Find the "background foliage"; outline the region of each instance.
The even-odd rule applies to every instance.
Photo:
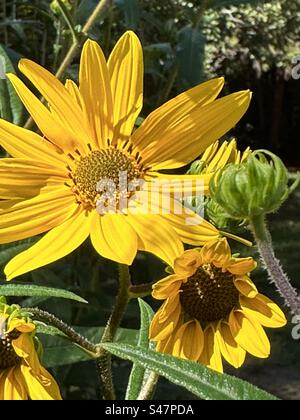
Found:
[[[145,95],[144,116],[171,97],[210,77],[226,75],[225,93],[239,89],[249,88],[254,91],[254,98],[249,111],[235,131],[241,147],[268,148],[280,155],[289,166],[299,167],[299,159],[295,152],[300,126],[300,108],[299,104],[300,82],[291,78],[292,57],[300,53],[300,21],[299,4],[286,0],[262,1],[214,0],[165,0],[114,0],[89,35],[100,42],[107,55],[118,38],[127,29],[135,30],[143,42],[145,58]],[[115,265],[97,256],[91,245],[87,243],[78,250],[63,260],[22,277],[20,281],[52,287],[65,288],[85,298],[89,305],[77,302],[67,303],[54,298],[29,297],[20,302],[27,306],[38,305],[77,327],[89,326],[86,334],[91,338],[99,338],[99,326],[104,325],[109,315],[117,286]],[[14,68],[22,56],[35,60],[55,73],[72,42],[72,36],[54,0],[1,0],[0,5],[0,54],[13,62]],[[270,334],[273,343],[272,356],[265,362],[250,357],[246,366],[238,372],[228,369],[229,373],[240,376],[282,398],[299,398],[300,369],[299,344],[291,339],[291,327]],[[70,399],[92,399],[97,397],[98,389],[93,363],[83,361],[87,358],[63,339],[44,335],[43,340],[45,347],[44,359],[46,364],[53,368],[62,386],[64,396]],[[299,190],[273,219],[271,227],[277,252],[292,279],[299,280],[300,263],[298,259],[300,226],[299,215],[300,195]],[[162,278],[164,267],[154,257],[141,253],[134,264],[132,274],[137,284]],[[0,96],[9,100],[11,113],[4,108],[4,101],[0,101],[0,113],[2,117],[21,125],[28,117],[6,81],[0,79]],[[96,0],[63,0],[79,30],[96,4]],[[139,325],[138,302],[131,302],[120,334],[130,343],[136,342]],[[36,238],[0,247],[0,270],[10,258],[36,241]],[[156,398],[168,398],[171,392],[176,399],[196,398],[191,394],[162,379]],[[124,391],[132,364],[118,359],[114,363],[119,395]],[[259,268],[256,272],[256,280],[267,295],[281,303]],[[69,68],[67,76],[77,80],[78,57]]]

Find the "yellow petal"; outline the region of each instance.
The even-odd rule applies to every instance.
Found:
[[[59,147],[61,151],[71,151],[77,147],[77,139],[75,134],[67,130],[43,104],[25,85],[18,77],[13,74],[7,74],[8,78],[13,85],[18,95],[36,123],[38,127],[47,139],[58,147]]]
[[[228,163],[232,161],[235,161],[235,156],[237,151],[236,146],[236,141],[232,139],[229,143],[226,141],[220,146],[217,152],[213,158],[209,163],[206,168],[206,172],[210,173],[222,168]]]
[[[178,330],[174,339],[173,354],[174,356],[194,361],[198,360],[202,352],[204,343],[204,335],[200,323],[196,320],[191,320],[182,325]]]
[[[168,214],[162,214],[162,218],[172,226],[180,238],[183,242],[191,245],[198,246],[203,245],[209,241],[218,239],[220,235],[217,229],[213,225],[191,210],[183,207],[182,208],[181,214],[178,205],[175,214],[172,209]]]
[[[232,258],[232,260],[227,267],[227,270],[233,274],[238,275],[243,275],[248,273],[252,271],[256,268],[257,264],[256,261],[254,261],[252,257],[248,257],[246,258]]]
[[[186,251],[181,255],[175,259],[174,266],[175,273],[180,276],[187,277],[189,277],[193,275],[197,269],[201,264],[200,254],[199,251],[192,249],[193,250],[188,250]]]
[[[134,145],[141,150],[150,149],[154,147],[164,139],[169,130],[169,127],[174,127],[181,119],[185,119],[196,109],[200,109],[214,100],[222,89],[224,84],[224,78],[220,78],[218,79],[214,79],[199,85],[183,93],[172,99],[150,114],[143,123],[141,127],[134,132],[132,139]],[[180,141],[184,141],[183,137]]]
[[[22,59],[19,63],[19,70],[32,82],[49,104],[50,108],[59,124],[74,137],[73,147],[85,150],[88,150],[83,146],[88,143],[90,139],[89,137],[90,133],[86,131],[86,128],[82,122],[83,120],[83,114],[82,110],[69,92],[65,87],[55,76],[38,64],[30,60]]]
[[[173,110],[174,117],[178,119],[172,124],[164,120],[165,115],[161,115],[156,126],[152,127],[150,133],[145,129],[144,124],[135,132],[148,138],[150,144],[142,150],[143,158],[144,163],[150,166],[152,170],[170,169],[181,167],[186,165],[199,156],[205,149],[205,148],[228,132],[239,121],[246,111],[250,103],[251,95],[250,91],[241,91],[217,100],[205,106],[199,106],[186,115],[177,112]],[[133,140],[135,143],[135,136],[138,135],[134,133]]]
[[[64,168],[55,167],[36,161],[12,158],[0,159],[0,198],[4,199],[15,198],[30,198],[38,194],[46,187],[50,188],[51,186],[56,187],[63,184],[67,179],[67,169],[64,174]]]
[[[78,86],[77,85],[73,80],[67,79],[65,85],[66,88],[72,97],[75,102],[77,102],[77,103],[82,110],[84,106],[83,99]]]
[[[213,327],[210,325],[204,330],[204,345],[202,353],[198,361],[202,364],[218,372],[223,373],[223,367],[220,349],[216,338],[216,334]]]
[[[31,400],[44,400],[42,401],[51,400],[62,400],[59,390],[58,386],[55,381],[53,377],[45,370],[43,370],[44,375],[47,374],[47,379],[46,383],[43,383],[43,380],[37,376],[32,372],[31,368],[25,365],[21,365],[21,371],[26,383],[27,388],[29,396]]]
[[[142,47],[138,38],[132,31],[127,31],[119,40],[113,50],[108,61],[108,65],[111,81],[111,87],[114,106],[114,136],[115,140],[124,139],[128,138],[133,131],[134,125],[143,105],[143,54]]]
[[[163,218],[158,215],[152,215],[128,214],[127,219],[130,224],[138,235],[138,250],[145,251],[152,253],[167,263],[168,265],[173,266],[175,258],[179,255],[183,253],[183,245],[174,229]]]
[[[16,277],[33,270],[51,263],[64,257],[69,254],[81,245],[87,238],[90,232],[90,217],[84,212],[78,211],[66,221],[60,225],[54,228],[49,232],[38,242],[30,248],[13,258],[6,266],[4,271],[7,277],[7,280],[11,280]]]
[[[182,283],[182,279],[177,275],[171,275],[155,283],[153,286],[152,296],[156,299],[161,300],[167,299],[169,297],[177,293]]]
[[[220,322],[217,329],[216,334],[216,339],[218,343],[222,355],[226,360],[230,364],[235,368],[239,368],[243,364],[245,360],[246,352],[234,339],[232,335],[228,324],[224,322]]]
[[[28,400],[26,389],[25,382],[22,376],[23,375],[19,375],[19,368],[12,368],[4,371],[0,376],[0,400],[7,400],[11,401],[16,400]]]
[[[245,350],[254,356],[261,358],[265,358],[269,357],[270,353],[270,343],[260,323],[253,317],[247,314],[243,311],[238,310],[236,311],[232,311],[229,317],[229,324],[231,332],[235,341]]]
[[[235,286],[242,295],[247,297],[250,298],[255,298],[258,293],[258,291],[255,285],[248,276],[244,276],[234,279],[234,282]]]
[[[171,335],[176,328],[180,318],[181,312],[181,307],[178,295],[174,295],[166,300],[165,302],[157,312],[154,317],[151,323],[149,333],[149,337],[151,340],[158,341],[164,340]]]
[[[106,214],[102,217],[95,211],[93,213],[91,225],[91,241],[98,253],[104,257],[123,264],[131,265],[137,253],[137,235],[135,231],[127,221],[127,216],[119,214]]]
[[[278,306],[272,301],[262,294],[258,294],[254,299],[250,299],[243,296],[240,297],[240,304],[244,313],[248,314],[257,320],[262,325],[266,327],[273,328],[279,328],[285,326],[287,322],[286,318],[284,314]]]
[[[161,174],[158,172],[153,172],[149,171],[146,175],[146,179],[149,184],[148,188],[153,193],[157,192],[165,194],[176,194],[175,197],[179,200],[193,196],[194,197],[201,196],[202,194],[207,195],[209,190],[209,183],[211,178],[211,174],[197,175],[179,175],[175,174],[169,175],[165,174]]]
[[[59,154],[55,146],[34,132],[30,131],[12,124],[4,120],[0,119],[0,144],[10,155],[16,158],[32,159],[50,165],[57,167],[65,166],[65,155]]]
[[[82,52],[80,64],[79,89],[84,101],[86,110],[93,136],[94,144],[101,148],[106,146],[108,139],[112,140],[113,114],[113,108],[109,74],[103,52],[96,41],[87,40],[84,45]]]
[[[214,240],[207,243],[204,246],[201,250],[201,257],[203,263],[209,263],[213,262],[215,266],[219,267],[223,267],[227,264],[230,259],[231,255],[231,251],[226,238],[219,238],[216,240]]]
[[[59,187],[49,192],[45,192],[27,200],[20,201],[16,200],[6,200],[1,202],[0,221],[0,243],[8,243],[23,239],[40,234],[49,230],[63,222],[68,217],[73,213],[78,206],[74,202],[74,196],[67,187]]]

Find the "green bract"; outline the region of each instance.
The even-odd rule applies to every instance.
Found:
[[[288,183],[288,173],[286,168],[280,158],[269,151],[259,150],[252,153],[247,160],[239,164],[230,164],[215,174],[210,183],[210,187],[211,197],[222,207],[229,217],[236,219],[247,219],[257,215],[271,213],[277,210],[285,200],[289,194]]]

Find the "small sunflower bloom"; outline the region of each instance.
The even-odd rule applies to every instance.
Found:
[[[157,343],[157,350],[179,357],[199,362],[219,372],[223,372],[223,366],[222,357],[231,365],[238,369],[244,362],[247,352],[258,358],[267,358],[270,353],[270,343],[263,327],[278,328],[286,325],[286,319],[283,313],[277,305],[265,296],[259,293],[256,287],[249,277],[249,273],[256,267],[256,262],[251,258],[237,258],[232,255],[227,240],[224,238],[218,241],[212,241],[200,249],[187,250],[173,262],[174,273],[156,283],[153,287],[153,297],[165,301],[156,314],[152,322],[150,330],[150,338]]]
[[[97,187],[107,180],[112,181],[114,188],[112,195],[118,206],[122,200],[120,174],[126,172],[128,185],[140,179],[147,185],[155,180],[168,182],[169,178],[159,171],[179,168],[188,164],[196,158],[211,144],[221,137],[236,124],[247,110],[251,97],[251,92],[247,90],[216,99],[224,84],[223,78],[214,79],[188,90],[163,105],[148,116],[139,128],[135,129],[135,123],[143,105],[143,58],[142,47],[136,35],[129,30],[119,39],[107,62],[99,45],[95,41],[87,40],[82,51],[79,73],[79,86],[69,79],[64,85],[45,69],[30,60],[22,59],[19,64],[19,69],[46,99],[47,107],[36,97],[16,75],[9,73],[8,77],[43,136],[0,120],[0,143],[13,158],[1,159],[0,168],[0,243],[7,243],[46,233],[34,246],[12,259],[5,268],[5,277],[9,280],[57,260],[72,252],[89,237],[94,247],[99,254],[114,261],[130,265],[134,259],[138,250],[150,252],[169,263],[174,251],[183,251],[182,242],[201,245],[220,236],[216,228],[196,214],[180,214],[176,211],[165,212],[160,208],[161,196],[156,199],[157,208],[153,213],[142,214],[123,208],[115,214],[99,212],[99,201],[106,205],[106,192]],[[201,180],[206,188],[210,179],[210,175],[171,175],[172,180],[176,180],[174,189],[182,189],[186,178],[189,182]],[[132,191],[128,191],[126,197],[131,208],[139,205],[134,200]],[[191,217],[195,219],[192,224],[187,222]]]
[[[20,308],[16,305],[8,306],[2,297],[0,300],[0,400],[61,400],[59,388],[56,382],[49,372],[42,366],[36,349],[35,340],[35,334],[36,328],[35,324],[22,315]]]

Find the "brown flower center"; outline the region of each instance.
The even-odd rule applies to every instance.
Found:
[[[87,209],[95,208],[98,200],[105,194],[108,199],[118,202],[122,194],[128,198],[131,194],[127,192],[128,184],[135,180],[143,178],[143,167],[141,164],[141,159],[138,153],[133,157],[127,150],[121,150],[111,146],[106,149],[91,151],[87,156],[82,156],[74,162],[74,167],[70,171],[70,177],[72,178],[74,185],[73,189],[80,203]]]
[[[238,303],[239,294],[233,282],[235,276],[228,272],[225,272],[211,264],[206,264],[198,268],[194,275],[189,278],[187,282],[182,285],[180,296],[180,302],[185,313],[201,322],[210,322],[225,319],[231,311]]]
[[[13,367],[17,365],[18,365],[21,360],[21,358],[16,354],[12,345],[12,341],[16,339],[20,336],[20,333],[15,330],[8,334],[9,335],[3,334],[5,335],[0,336],[0,372],[3,370]]]

